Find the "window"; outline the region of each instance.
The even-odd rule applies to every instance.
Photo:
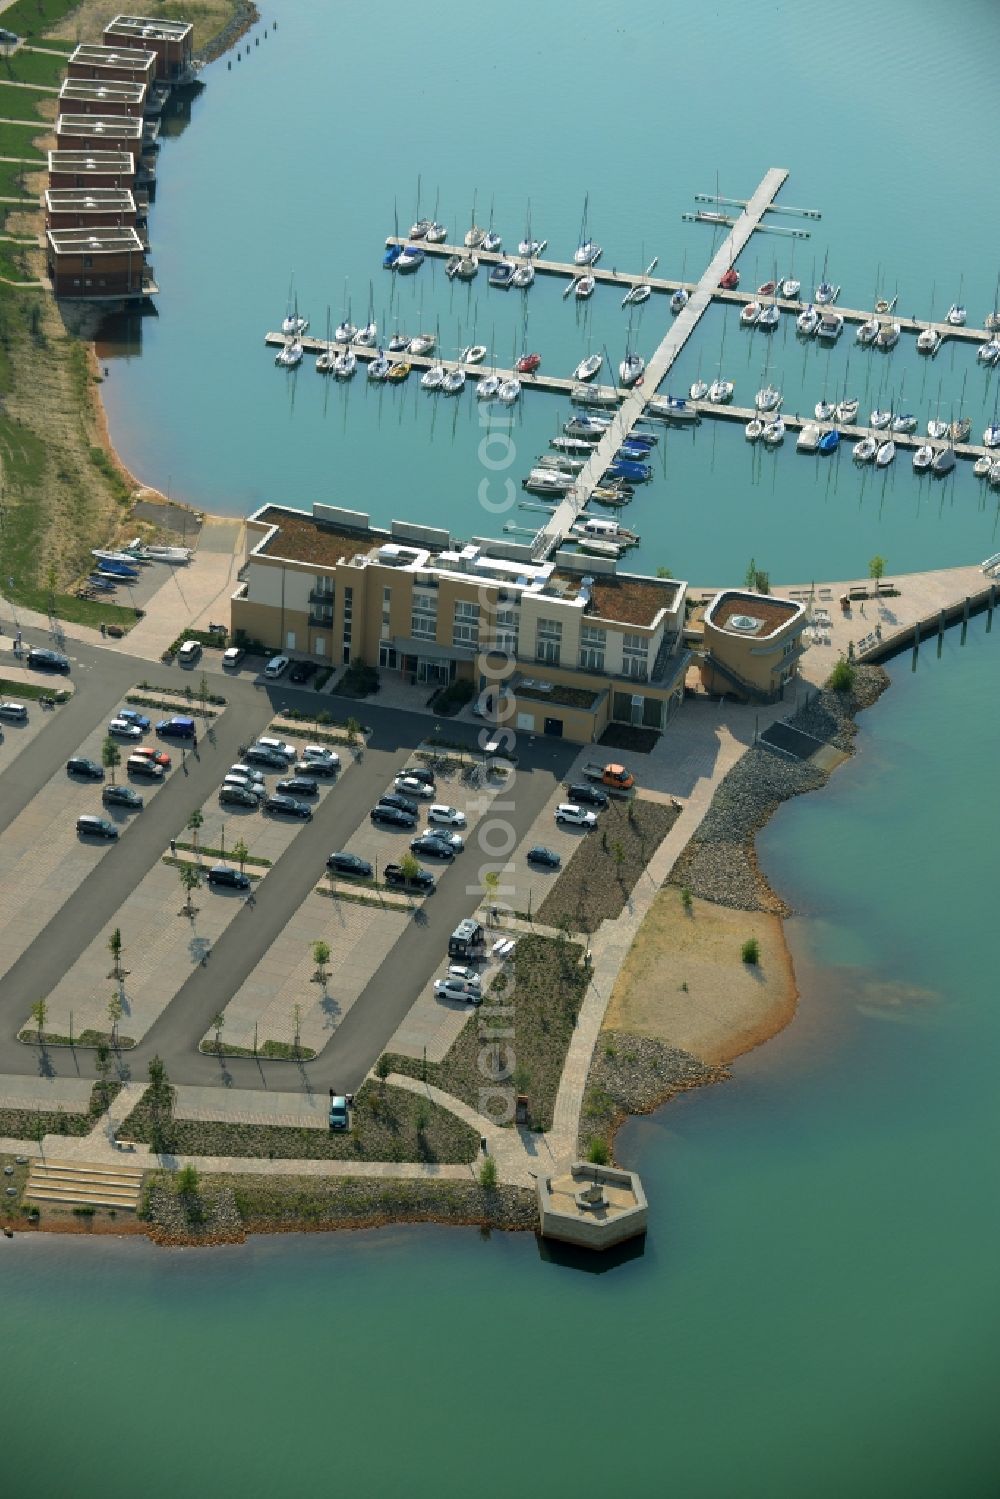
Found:
[[[480,609],[478,603],[466,600],[456,600],[454,607],[453,640],[454,645],[475,647],[479,644],[479,623]]]
[[[560,660],[562,625],[560,621],[539,618],[537,626],[536,639],[536,660],[542,662],[558,665]]]
[[[398,655],[396,650],[389,642],[381,641],[379,647],[379,666],[388,669],[397,669],[398,665]]]
[[[432,640],[436,639],[437,625],[436,614],[430,614],[414,612],[411,616],[411,636],[419,639]]]
[[[345,624],[352,619],[353,605],[353,587],[347,586],[344,590],[344,616]]]
[[[605,660],[606,630],[592,626],[582,625],[581,633],[580,668],[600,672],[604,670]]]
[[[623,675],[639,680],[646,680],[648,676],[648,640],[643,636],[625,632],[623,636]]]
[[[332,599],[334,595],[334,583],[332,578],[325,576],[316,576],[314,592],[317,595],[323,595]]]

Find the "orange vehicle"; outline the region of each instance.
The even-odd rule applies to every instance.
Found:
[[[612,763],[601,765],[593,763],[584,766],[583,773],[588,779],[599,782],[610,790],[623,792],[634,788],[635,783],[633,775],[622,764]]]

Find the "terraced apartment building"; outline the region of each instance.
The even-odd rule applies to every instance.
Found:
[[[500,686],[508,696],[508,721],[519,730],[590,743],[613,721],[662,730],[682,698],[689,657],[682,644],[687,583],[619,572],[613,561],[561,550],[551,562],[533,563],[525,545],[480,538],[458,543],[446,530],[397,521],[387,530],[373,527],[367,514],[317,502],[310,513],[268,504],[248,518],[246,558],[231,603],[231,630],[272,650],[306,654],[337,666],[355,659],[429,688],[465,680],[481,691]]]

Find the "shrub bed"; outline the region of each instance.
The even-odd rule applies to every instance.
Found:
[[[598,828],[583,837],[537,912],[537,921],[554,926],[568,925],[572,930],[593,933],[603,919],[613,919],[620,914],[654,851],[678,818],[679,810],[669,805],[635,798],[627,801],[614,800],[599,815]]]
[[[77,1137],[89,1134],[98,1118],[105,1112],[122,1087],[119,1082],[96,1082],[93,1087],[87,1114],[62,1110],[0,1109],[0,1135],[16,1139],[38,1139],[40,1134],[60,1134]]]

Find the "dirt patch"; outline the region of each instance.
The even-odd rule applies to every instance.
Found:
[[[620,971],[605,1017],[605,1028],[655,1038],[709,1063],[725,1063],[773,1036],[787,1024],[796,1010],[797,990],[780,918],[763,912],[749,913],[693,898],[688,912],[678,888],[666,885],[656,896]],[[752,935],[760,945],[760,960],[755,966],[741,961],[741,944]]]
[[[652,753],[660,736],[659,731],[653,729],[621,724],[609,724],[598,741],[602,746],[634,753]]]
[[[573,931],[592,933],[603,920],[618,917],[655,851],[676,820],[680,810],[666,804],[637,799],[615,800],[599,815],[598,828],[582,837],[570,860],[539,908],[537,921],[552,926],[568,925]]]

